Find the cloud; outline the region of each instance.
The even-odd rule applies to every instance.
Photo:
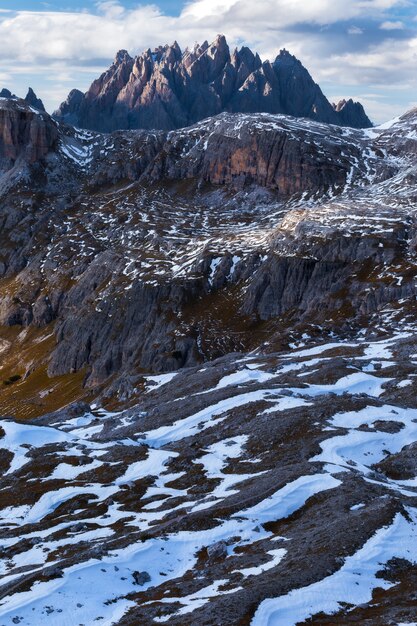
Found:
[[[3,58],[9,56],[26,60],[31,56],[35,59],[40,58],[112,58],[118,48],[127,48],[136,52],[146,47],[177,38],[185,44],[192,43],[194,39],[211,38],[218,32],[226,31],[230,39],[248,41],[265,40],[261,53],[270,48],[272,41],[277,40],[277,35],[299,24],[327,25],[356,18],[366,18],[383,15],[386,10],[402,4],[402,0],[350,0],[349,4],[342,0],[256,0],[196,0],[187,4],[178,17],[163,15],[157,6],[142,4],[128,11],[119,0],[101,0],[95,3],[96,11],[88,13],[53,11],[36,12],[20,11],[0,17],[0,52]],[[350,32],[359,34],[358,25],[351,25]]]
[[[332,60],[349,69],[350,81],[357,84],[378,85],[384,85],[388,89],[388,85],[396,85],[404,88],[412,84],[416,86],[414,65],[417,58],[417,36],[407,41],[386,40],[380,44],[372,47],[365,53],[350,52],[340,56],[335,56]],[[337,77],[337,68],[333,67],[333,77]]]
[[[395,30],[402,30],[406,27],[402,21],[386,21],[382,23],[381,22],[380,29],[383,30],[388,30],[386,31]]]
[[[12,80],[12,75],[9,73],[5,72],[1,71],[3,72],[0,72],[0,84],[2,85],[8,83]]]
[[[58,104],[58,86],[55,98],[49,84],[55,80],[62,93],[63,86],[86,89],[93,78],[106,69],[118,49],[127,48],[131,54],[136,54],[147,48],[177,40],[182,47],[207,39],[211,41],[218,32],[226,34],[230,45],[249,45],[264,58],[273,58],[282,47],[286,47],[303,61],[318,82],[332,83],[347,96],[359,85],[407,84],[410,91],[407,102],[413,99],[412,90],[417,91],[417,80],[414,76],[417,48],[417,31],[399,28],[403,21],[411,24],[413,19],[406,20],[404,11],[412,12],[406,0],[285,0],[196,0],[186,3],[179,16],[164,15],[155,4],[139,4],[134,8],[126,8],[122,0],[98,0],[91,11],[26,11],[0,12],[0,51],[3,72],[21,77],[25,73],[43,95],[47,88],[47,103],[50,109]],[[46,68],[42,81],[37,68]],[[366,32],[366,37],[353,36]]]
[[[96,2],[96,6],[99,12],[107,19],[116,19],[120,18],[124,16],[126,12],[124,7],[116,0],[104,0],[102,1]]]
[[[349,35],[361,35],[364,33],[363,29],[360,28],[356,26],[351,26],[353,27],[349,27],[347,32],[348,32]]]

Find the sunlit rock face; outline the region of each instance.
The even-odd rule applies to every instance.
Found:
[[[170,130],[184,127],[222,112],[256,113],[260,112],[279,113],[308,118],[318,121],[359,128],[372,126],[362,106],[350,100],[331,105],[300,61],[285,50],[281,51],[273,63],[268,61],[262,62],[258,54],[245,47],[231,52],[224,36],[220,35],[209,45],[207,41],[183,52],[177,44],[161,46],[153,51],[149,49],[134,59],[124,50],[118,52],[112,66],[96,80],[85,94],[74,89],[55,113],[55,118],[87,129],[109,132],[119,129],[135,129],[140,128]]]

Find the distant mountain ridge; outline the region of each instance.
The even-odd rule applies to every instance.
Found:
[[[24,99],[23,99],[25,103],[41,111],[45,112],[45,108],[43,103],[41,99],[37,97],[37,96],[31,87],[29,87],[28,92]],[[20,99],[9,90],[4,87],[0,92],[0,98],[11,99],[15,100]]]
[[[336,105],[329,102],[302,63],[285,49],[280,52],[273,63],[264,61],[246,46],[231,52],[224,36],[219,34],[211,45],[207,41],[183,52],[177,42],[149,50],[133,59],[124,49],[118,52],[111,67],[94,81],[85,94],[78,90],[72,90],[67,99],[54,114],[55,119],[83,128],[103,132],[140,128],[149,129],[172,130],[191,125],[203,119],[223,112],[240,113],[277,113],[309,118],[316,121],[358,128],[364,128],[373,126],[361,104],[352,100],[343,100]]]

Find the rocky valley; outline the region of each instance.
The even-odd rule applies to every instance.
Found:
[[[80,129],[64,110],[54,119],[32,101],[0,97],[0,354],[1,574],[0,625],[170,624],[181,626],[403,625],[417,623],[417,406],[416,402],[417,326],[416,290],[417,110],[376,128],[355,128],[342,118],[309,115],[307,111],[234,109],[232,105],[162,120],[157,130],[121,116],[113,133],[101,120]],[[125,96],[137,87],[137,68],[145,61],[119,55],[107,82]],[[115,100],[102,83],[80,100],[85,121],[105,90],[114,122]],[[246,51],[226,64],[252,67],[250,85],[268,70]],[[170,63],[179,71],[174,51],[164,49],[156,61],[162,76]],[[210,57],[215,65],[225,43],[219,40]],[[278,65],[298,63],[284,53]]]

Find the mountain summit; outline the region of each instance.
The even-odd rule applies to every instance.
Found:
[[[146,51],[134,59],[124,49],[118,52],[111,67],[94,81],[86,94],[74,89],[55,113],[55,118],[82,128],[104,132],[139,128],[169,130],[181,128],[222,112],[229,112],[286,114],[338,125],[363,128],[372,126],[361,104],[350,101],[332,105],[300,61],[284,49],[279,53],[274,62],[263,61],[246,46],[231,52],[224,36],[219,34],[211,44],[206,41],[182,52],[177,42]]]

